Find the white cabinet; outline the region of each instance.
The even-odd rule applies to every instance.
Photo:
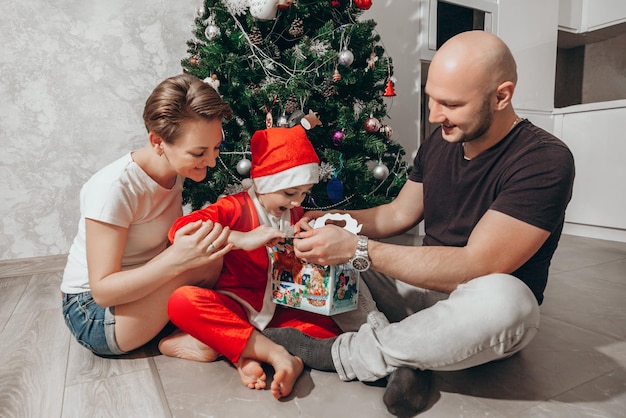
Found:
[[[582,33],[596,30],[626,22],[626,1],[622,0],[560,0],[559,7],[559,29],[576,33]]]
[[[626,143],[619,127],[626,118],[626,100],[578,105],[555,110],[555,134],[567,144],[574,155],[576,167],[576,176],[574,184],[574,193],[566,214],[566,222],[574,225],[599,228],[607,233],[613,230],[614,236],[597,237],[624,241],[624,237],[618,238],[616,234],[621,232],[622,236],[626,235],[626,166],[623,162],[623,157],[626,153]]]

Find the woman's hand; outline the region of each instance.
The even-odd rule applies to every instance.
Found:
[[[228,243],[229,235],[231,232],[228,227],[224,227],[220,224],[209,221],[204,222],[200,220],[186,225],[176,231],[174,243],[168,250],[172,255],[177,264],[183,266],[185,270],[198,267],[221,258],[233,248],[232,244]]]

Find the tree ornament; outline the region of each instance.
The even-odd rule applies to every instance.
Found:
[[[393,130],[392,129],[390,126],[386,125],[382,125],[382,126],[379,131],[385,135],[385,137],[390,138],[392,135]]]
[[[346,49],[339,53],[338,62],[343,66],[349,66],[353,63],[354,59],[354,55],[353,54],[350,50]]]
[[[385,180],[389,175],[389,170],[387,166],[381,162],[379,162],[373,169],[373,176],[378,180]]]
[[[284,127],[288,125],[288,121],[284,113],[277,119],[276,125],[279,127]]]
[[[220,81],[219,80],[216,74],[212,74],[210,77],[206,77],[203,81],[207,84],[208,84],[212,87],[218,92],[219,92]]]
[[[364,125],[365,129],[368,133],[374,133],[379,131],[381,127],[381,125],[380,121],[371,115],[370,116],[366,121]]]
[[[212,15],[207,19],[206,23],[207,25],[205,29],[204,33],[206,37],[209,41],[216,39],[220,34],[220,28],[216,25],[215,20],[213,15]]]
[[[278,2],[277,6],[279,10],[284,11],[288,9],[292,6],[293,2],[292,0],[278,0]]]
[[[366,60],[367,64],[367,68],[366,71],[375,67],[375,63],[378,61],[378,57],[374,51],[372,51],[372,52],[368,58]]]
[[[247,176],[252,168],[252,164],[250,160],[246,158],[242,158],[237,164],[236,169],[239,174],[243,176]]]
[[[296,18],[291,24],[289,30],[288,30],[291,36],[292,34],[292,37],[296,37],[301,36],[304,32],[304,23],[302,19],[300,18]]]
[[[337,82],[341,80],[341,75],[337,68],[335,68],[333,76],[333,81]]]
[[[334,9],[334,7],[338,7],[340,5],[340,1],[338,0],[331,0],[331,5]]]
[[[329,79],[326,79],[322,85],[322,93],[324,97],[328,99],[329,98],[337,94],[338,94],[337,88],[336,87],[333,83],[332,79],[328,78]]]
[[[223,0],[223,1],[226,5],[230,13],[237,16],[237,15],[241,15],[245,14],[249,6],[249,4],[248,0]]]
[[[304,116],[305,116],[304,112],[300,109],[298,109],[292,113],[288,120],[288,127],[293,127],[300,123]]]
[[[299,108],[299,104],[296,97],[294,93],[291,93],[285,104],[285,112],[290,114],[294,112]]]
[[[276,0],[248,0],[250,8],[250,14],[254,17],[260,20],[271,20],[275,19],[277,14],[278,4]]]
[[[312,128],[316,126],[322,126],[322,123],[318,116],[316,112],[313,112],[310,108],[308,116],[307,114],[301,119],[300,123],[306,130],[310,130]]]
[[[260,29],[256,26],[251,29],[249,36],[250,42],[254,45],[259,46],[263,44],[263,36]]]
[[[384,97],[391,97],[396,96],[392,80],[389,78],[386,85],[385,91],[383,94]]]
[[[196,66],[198,66],[200,61],[199,57],[195,56],[192,56],[189,61],[191,65]]]
[[[363,10],[368,10],[372,5],[372,1],[370,0],[354,0],[355,5],[360,9]]]
[[[332,141],[335,146],[341,146],[345,137],[345,133],[342,129],[342,131],[336,131],[334,132],[332,137]]]
[[[335,168],[330,164],[326,162],[321,162],[319,168],[319,180],[322,181],[326,181],[332,179],[335,175]]]
[[[344,190],[343,183],[335,176],[327,185],[327,192],[328,198],[332,201],[330,202],[336,203],[340,201],[344,198]]]
[[[266,123],[266,128],[270,128],[273,127],[273,117],[271,112],[267,112],[266,115],[265,119]]]

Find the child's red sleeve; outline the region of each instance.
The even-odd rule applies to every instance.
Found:
[[[195,211],[187,215],[181,217],[176,220],[170,229],[168,233],[168,238],[171,244],[174,242],[175,235],[178,230],[187,224],[195,222],[200,220],[205,221],[209,220],[216,221],[215,216],[215,210],[211,210],[211,206],[207,207],[207,208]]]

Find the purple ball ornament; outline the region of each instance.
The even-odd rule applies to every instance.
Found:
[[[335,131],[333,134],[332,139],[333,143],[335,146],[339,146],[343,144],[342,143],[345,137],[345,132],[343,131]]]

